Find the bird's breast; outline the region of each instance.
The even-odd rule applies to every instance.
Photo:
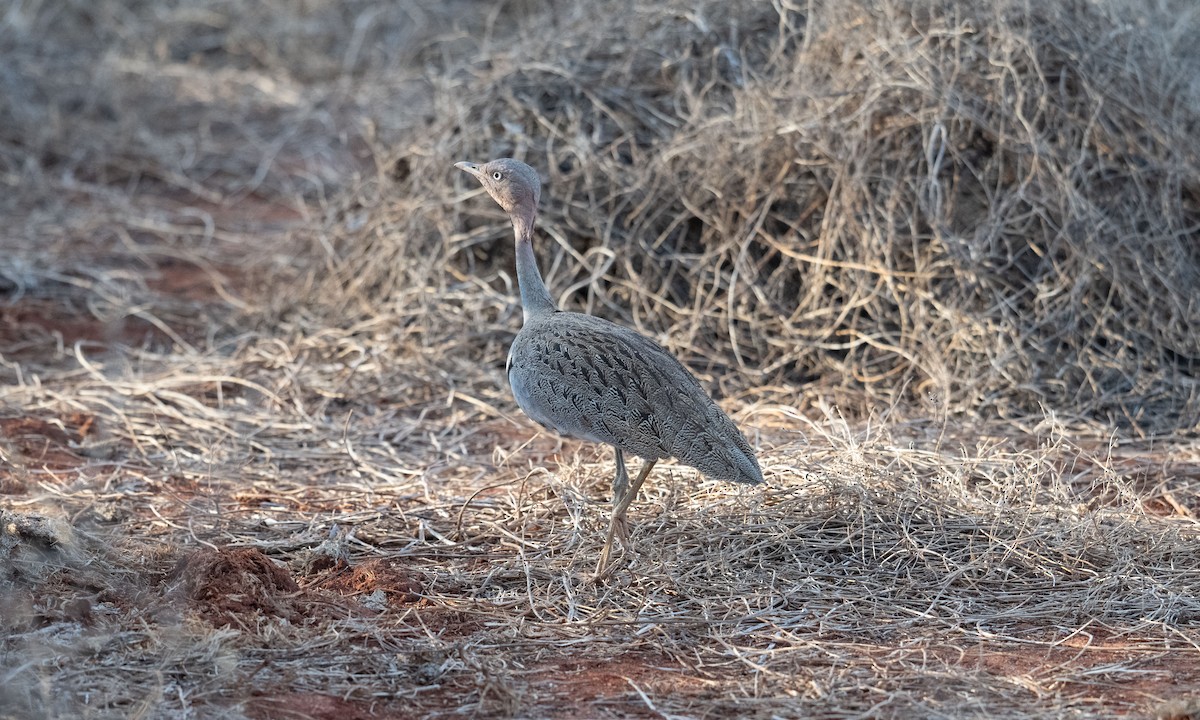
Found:
[[[531,360],[516,352],[510,352],[510,360],[508,364],[508,377],[515,400],[524,413],[540,425],[559,434],[593,442],[612,443],[613,439],[606,434],[597,431],[596,425],[599,419],[594,410],[594,404],[571,380],[538,360]]]

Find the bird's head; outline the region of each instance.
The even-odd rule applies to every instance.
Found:
[[[527,164],[511,158],[501,158],[482,164],[467,162],[457,162],[456,167],[476,177],[488,193],[506,212],[515,217],[531,218],[536,210],[540,197],[540,180],[536,171]]]

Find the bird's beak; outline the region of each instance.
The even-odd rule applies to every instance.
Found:
[[[466,172],[474,176],[478,179],[482,179],[482,170],[478,164],[469,162],[455,162],[455,167]]]

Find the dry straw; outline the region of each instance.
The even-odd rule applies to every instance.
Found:
[[[687,10],[632,3],[604,3],[558,16],[559,30],[480,42],[479,60],[434,77],[434,109],[418,140],[398,145],[372,198],[369,224],[336,245],[344,273],[330,277],[320,296],[372,304],[413,302],[402,291],[436,281],[439,292],[462,286],[478,304],[481,279],[506,301],[511,295],[509,236],[496,211],[447,196],[444,165],[448,158],[517,154],[545,170],[544,255],[553,290],[563,303],[623,320],[666,339],[675,351],[711,372],[729,393],[820,380],[823,392],[866,393],[872,403],[908,403],[933,395],[952,413],[1010,418],[1035,413],[1040,404],[1147,433],[1196,428],[1200,324],[1196,245],[1200,214],[1195,130],[1197,61],[1176,26],[1146,19],[1141,5],[918,2],[838,6],[710,3]],[[495,308],[467,306],[462,320],[493,319]]]
[[[0,206],[11,219],[3,236],[0,423],[0,717],[506,716],[1071,718],[1117,713],[1186,715],[1200,679],[1197,414],[1198,118],[1196,12],[1186,3],[652,3],[610,0],[578,6],[513,2],[466,21],[458,3],[71,3],[32,2],[0,15],[0,91],[23,101],[0,104]],[[606,585],[586,582],[602,540],[611,460],[590,447],[546,435],[519,415],[504,384],[504,352],[519,324],[508,227],[488,203],[470,202],[450,163],[513,154],[545,171],[541,264],[560,303],[621,321],[659,338],[704,377],[760,447],[767,488],[734,490],[674,466],[631,509],[638,550]],[[296,581],[266,572],[251,548],[266,554]]]

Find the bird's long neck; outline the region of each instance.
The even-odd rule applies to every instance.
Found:
[[[516,267],[525,323],[537,315],[555,312],[556,307],[538,269],[532,244],[532,240],[535,212],[514,214],[512,218],[516,239]]]

